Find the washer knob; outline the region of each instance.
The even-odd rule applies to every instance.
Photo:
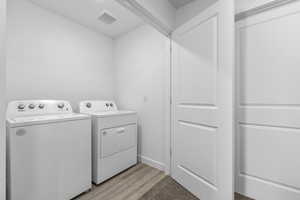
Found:
[[[45,106],[45,104],[39,104],[38,108],[39,107],[41,109],[43,109]]]
[[[110,103],[110,106],[113,107],[113,103]]]
[[[109,103],[106,103],[106,107],[109,107]]]
[[[25,109],[25,105],[23,104],[19,104],[17,108],[20,110],[24,110]]]
[[[31,104],[27,107],[29,107],[29,109],[34,109],[35,108],[35,104]]]
[[[57,106],[58,108],[63,109],[65,105],[64,103],[59,103]]]
[[[89,108],[93,107],[92,106],[92,105],[89,101],[87,104],[86,102],[86,107]]]

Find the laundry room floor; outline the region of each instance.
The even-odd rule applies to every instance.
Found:
[[[98,186],[94,186],[90,192],[85,193],[78,197],[73,200],[199,200],[197,198],[170,177],[165,175],[162,171],[156,169],[144,164],[139,164],[131,168]],[[237,195],[235,199],[238,200],[250,200],[250,199]]]
[[[148,166],[144,164],[139,164],[131,168],[98,186],[93,186],[91,191],[78,197],[76,200],[132,200],[136,200],[140,199],[143,195],[159,182],[167,176],[163,172],[156,169]]]

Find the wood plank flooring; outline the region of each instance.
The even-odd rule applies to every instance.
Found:
[[[156,184],[165,177],[165,173],[156,169],[143,164],[139,164],[118,175],[102,184],[98,186],[94,186],[91,191],[76,198],[76,200],[137,200],[141,197],[148,191]]]
[[[138,200],[151,189],[162,180],[167,176],[163,172],[151,167],[144,164],[139,164],[135,166],[118,175],[98,186],[94,186],[90,192],[85,193],[77,197],[72,200]],[[236,195],[235,200],[252,200],[236,194]]]
[[[235,200],[253,200],[255,199],[251,199],[249,198],[236,193],[235,196]]]

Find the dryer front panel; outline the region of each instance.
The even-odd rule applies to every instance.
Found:
[[[120,152],[123,151],[127,150],[136,146],[136,137],[137,139],[136,130],[136,125],[128,125],[126,126],[118,127],[114,128],[101,130],[101,138],[102,136],[101,147],[102,150],[101,157],[104,158]]]

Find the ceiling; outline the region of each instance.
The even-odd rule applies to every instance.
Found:
[[[196,0],[168,0],[174,8],[178,9]]]
[[[93,29],[106,35],[110,37],[115,38],[125,33],[126,33],[140,25],[143,24],[143,21],[128,10],[122,6],[114,0],[29,0],[34,3],[44,8],[51,10],[75,21],[83,25]],[[106,24],[98,19],[104,12],[110,15],[117,20],[111,24]]]

